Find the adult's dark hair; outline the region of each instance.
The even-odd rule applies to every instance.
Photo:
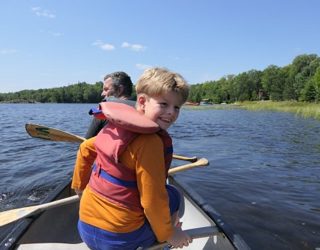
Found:
[[[123,90],[121,94],[121,96],[130,97],[132,93],[133,84],[130,77],[127,73],[121,71],[115,72],[106,75],[104,78],[105,81],[107,78],[111,78],[112,80],[113,86],[116,92],[118,92],[121,85],[122,87],[123,85]]]

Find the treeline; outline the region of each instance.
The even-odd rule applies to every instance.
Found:
[[[238,101],[253,101],[262,100],[285,101],[291,101],[320,102],[320,58],[315,54],[308,55],[304,54],[296,57],[291,64],[283,67],[271,65],[262,71],[253,70],[235,75],[230,75],[222,78],[216,81],[211,81],[191,86],[191,92],[188,100],[194,102],[199,102],[204,99],[213,103],[232,103]]]
[[[47,89],[29,90],[25,90],[17,92],[11,93],[0,94],[0,102],[26,102],[57,103],[96,103],[100,102],[102,98],[101,94],[103,83],[101,82],[97,82],[94,84],[89,84],[85,82],[81,82],[79,83],[70,85],[65,87],[51,88]]]
[[[311,102],[320,102],[320,58],[315,54],[304,54],[296,57],[291,64],[281,67],[271,65],[262,71],[257,70],[253,70],[235,75],[228,75],[216,81],[212,81],[191,85],[189,101],[194,102],[199,102],[205,99],[209,102],[216,103],[232,103],[238,101],[253,101],[262,100],[285,101],[289,100]],[[34,90],[25,90],[13,93],[0,94],[0,102],[39,102],[44,103],[48,102],[59,103],[97,103],[101,101],[102,82],[97,82],[93,84],[82,82],[64,87]]]

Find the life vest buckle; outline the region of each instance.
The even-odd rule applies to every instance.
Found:
[[[94,171],[94,175],[99,177],[101,172],[101,166],[100,166],[96,164],[94,164],[93,171]]]

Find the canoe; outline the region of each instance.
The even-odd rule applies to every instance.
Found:
[[[77,226],[79,203],[75,202],[69,204],[49,209],[33,216],[21,219],[11,226],[7,236],[0,244],[0,249],[39,250],[61,250],[88,250],[86,246],[81,240],[77,231]],[[215,210],[211,207],[195,193],[192,191],[188,191],[176,182],[174,175],[169,177],[169,182],[177,187],[183,194],[185,202],[185,212],[182,220],[183,224],[182,228],[190,233],[195,238],[191,244],[183,249],[192,249],[197,250],[202,249],[211,250],[218,250],[222,249],[227,250],[236,249],[245,250],[250,249],[241,236],[233,231]],[[74,192],[70,187],[71,180],[66,180],[66,182],[59,186],[44,202],[48,202],[74,196]],[[149,248],[152,249],[162,249],[159,245]]]

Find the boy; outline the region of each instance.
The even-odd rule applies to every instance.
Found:
[[[166,180],[172,157],[172,140],[166,131],[178,117],[180,108],[188,97],[189,87],[182,76],[162,68],[153,68],[145,71],[136,84],[137,99],[136,110],[130,111],[119,124],[110,122],[98,135],[82,143],[79,149],[73,177],[72,187],[81,197],[78,228],[82,239],[91,249],[135,249],[139,247],[148,247],[157,241],[162,242],[166,241],[174,247],[181,247],[186,246],[191,242],[191,238],[181,230],[178,214],[180,195],[176,189],[166,184]],[[148,127],[148,133],[130,131],[129,127],[139,127],[139,125]],[[101,104],[103,113],[109,113],[104,110],[103,105],[107,108],[108,103]],[[123,124],[132,122],[134,126],[130,123],[127,130]],[[91,174],[91,166],[95,160],[95,164]],[[138,126],[133,120],[138,120]],[[133,118],[138,115],[138,119]],[[117,118],[112,121],[120,120]]]

